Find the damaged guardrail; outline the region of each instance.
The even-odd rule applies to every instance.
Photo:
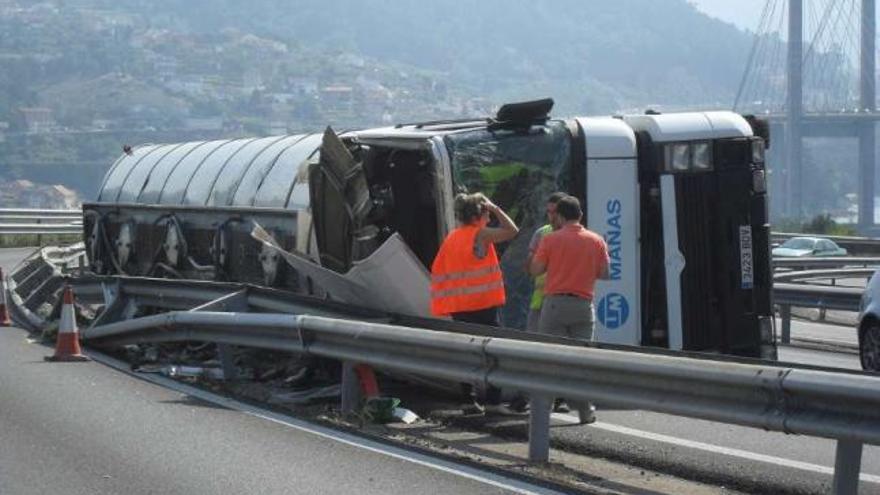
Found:
[[[44,329],[47,320],[54,317],[57,309],[64,277],[82,271],[87,264],[83,242],[64,247],[46,247],[37,249],[14,269],[7,278],[6,285],[14,319],[20,324],[32,330]]]
[[[441,332],[427,332],[423,329],[307,315],[198,311],[174,312],[95,326],[83,332],[83,339],[91,343],[121,345],[133,343],[195,340],[285,350],[452,381],[485,383],[490,385],[525,391],[532,394],[530,452],[531,460],[546,461],[549,450],[549,415],[551,398],[563,396],[571,400],[590,401],[788,433],[830,438],[838,440],[835,487],[857,486],[862,443],[880,444],[880,377],[764,365],[709,361],[672,356],[644,355],[634,352],[551,344]],[[835,493],[852,493],[843,488]]]

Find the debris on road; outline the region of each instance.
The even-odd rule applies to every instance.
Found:
[[[395,407],[392,414],[396,418],[402,422],[406,424],[411,424],[419,420],[419,416],[412,411],[408,409],[399,407]]]

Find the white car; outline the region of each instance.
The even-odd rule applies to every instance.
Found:
[[[880,271],[876,271],[871,277],[862,296],[860,307],[858,330],[860,360],[862,368],[867,371],[880,372]]]
[[[847,252],[845,248],[840,248],[837,244],[830,240],[818,237],[792,237],[771,250],[774,257],[799,257],[814,256],[818,257],[835,256],[846,256]]]

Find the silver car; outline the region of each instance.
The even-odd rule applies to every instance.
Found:
[[[863,369],[867,371],[880,372],[880,271],[876,271],[871,277],[862,296],[860,307],[858,330],[860,360]]]
[[[847,250],[840,247],[835,243],[828,239],[817,237],[792,237],[771,250],[774,257],[799,257],[814,256],[818,257],[835,256],[847,256]]]

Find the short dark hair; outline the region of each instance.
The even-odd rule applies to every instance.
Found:
[[[582,212],[579,200],[575,197],[571,196],[567,196],[561,199],[560,199],[556,206],[556,213],[563,219],[567,221],[578,220],[582,217]]]
[[[481,193],[468,194],[462,193],[455,196],[454,209],[456,220],[463,224],[469,224],[482,216],[483,206],[487,199],[485,195]]]
[[[561,199],[562,199],[569,195],[563,192],[554,192],[548,197],[546,202],[549,204],[554,204],[554,205],[558,204]]]

